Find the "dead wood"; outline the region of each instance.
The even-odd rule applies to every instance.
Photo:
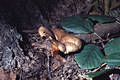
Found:
[[[99,23],[95,25],[95,33],[97,33],[100,37],[105,38],[105,36],[109,35],[107,34],[113,35],[120,32],[120,24],[116,23],[112,23],[102,24]],[[86,42],[90,42],[98,39],[100,38],[93,33],[89,34],[75,34],[76,37],[78,37]]]

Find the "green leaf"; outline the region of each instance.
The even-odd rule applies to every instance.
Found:
[[[119,53],[120,55],[120,37],[118,38],[117,38],[113,40],[112,40],[109,42],[105,44],[105,46],[104,50],[106,55],[109,56],[109,55]]]
[[[96,72],[92,72],[87,74],[88,76],[88,77],[92,78],[102,75],[100,74],[105,74],[108,70],[103,69],[101,70]]]
[[[116,54],[112,54],[108,56],[108,57],[103,59],[104,63],[105,62],[110,66],[120,66],[120,53],[114,53]]]
[[[114,22],[116,21],[116,18],[107,16],[101,15],[88,15],[88,18],[92,19],[93,21],[97,21],[101,23],[105,23]]]
[[[78,66],[84,69],[91,69],[99,67],[103,62],[102,59],[104,56],[103,56],[101,51],[99,47],[93,44],[90,44],[86,45],[80,53],[76,54],[75,55],[75,61],[77,62]]]
[[[105,53],[107,56],[107,58],[104,58],[103,61],[105,62],[110,66],[120,66],[120,37],[118,38],[117,38],[113,40],[112,40],[109,42],[105,44],[105,48],[104,49]]]
[[[61,23],[62,27],[68,31],[70,32],[79,33],[90,33],[94,32],[94,26],[92,22],[87,18],[86,18],[83,16],[84,17],[80,16],[71,16],[69,17],[68,17],[62,20]]]

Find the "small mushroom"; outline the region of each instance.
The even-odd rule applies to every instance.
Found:
[[[67,50],[63,52],[66,54],[69,54],[67,53],[78,51],[81,47],[82,45],[82,41],[73,35],[68,33],[68,32],[62,29],[52,29],[53,32],[55,36],[56,40],[65,45],[65,50]]]

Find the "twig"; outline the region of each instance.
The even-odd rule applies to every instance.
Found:
[[[50,67],[50,56],[47,56],[48,62],[47,60],[48,72],[48,76],[50,80],[51,78]]]
[[[94,33],[99,39],[104,40],[100,37],[102,36],[100,36],[96,33],[94,31]]]
[[[106,63],[103,63],[101,66],[91,72],[95,72],[99,70],[103,67],[107,65]]]

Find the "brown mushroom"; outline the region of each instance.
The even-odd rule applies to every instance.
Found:
[[[38,29],[38,31],[41,37],[45,36],[43,37],[49,36],[50,41],[51,40],[54,40],[57,44],[58,47],[60,51],[66,53],[64,54],[69,54],[67,53],[78,51],[81,47],[82,43],[81,40],[74,36],[70,34],[66,31],[62,29],[52,29],[50,30],[42,26]]]

